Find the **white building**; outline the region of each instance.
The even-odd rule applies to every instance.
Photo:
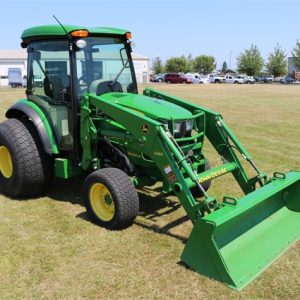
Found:
[[[19,50],[0,50],[0,86],[8,86],[8,68],[21,68],[22,72],[26,73],[27,67],[27,53],[25,49]],[[132,53],[133,62],[134,64],[137,81],[139,83],[145,83],[149,82],[150,60],[149,58],[138,54]]]
[[[134,53],[132,53],[133,62],[136,75],[137,83],[147,83],[149,82],[150,68],[150,58]]]
[[[23,71],[21,72],[26,72],[27,68],[27,54],[26,50],[20,49],[22,50],[0,50],[0,86],[8,86],[8,69],[11,68],[19,68]]]

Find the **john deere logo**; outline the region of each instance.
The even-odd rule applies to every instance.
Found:
[[[149,131],[149,125],[147,124],[143,124],[141,128],[142,132],[144,133],[148,133]]]

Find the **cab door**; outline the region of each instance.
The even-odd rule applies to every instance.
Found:
[[[72,118],[71,109],[71,89],[70,62],[68,42],[59,40],[42,41],[32,42],[28,49],[29,54],[28,69],[28,76],[27,91],[28,99],[36,103],[42,108],[51,124],[58,143],[61,150],[71,150],[74,148],[73,133],[71,118]]]

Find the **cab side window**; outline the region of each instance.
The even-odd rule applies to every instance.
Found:
[[[65,105],[70,99],[70,67],[69,58],[68,43],[64,41],[56,41],[43,43],[41,40],[40,42],[31,43],[29,50],[29,66],[28,91],[29,95],[37,96],[39,98],[53,105]]]
[[[58,40],[48,41],[39,41],[31,43],[28,50],[29,54],[28,67],[28,76],[27,91],[28,99],[38,104],[44,111],[53,128],[57,140],[59,144],[60,149],[69,151],[74,148],[73,139],[73,128],[70,122],[71,118],[71,95],[70,72],[70,66],[68,42]]]

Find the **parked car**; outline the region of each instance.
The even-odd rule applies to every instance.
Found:
[[[243,79],[245,84],[253,84],[255,83],[255,79],[251,76],[243,75],[238,75],[237,78],[242,79]]]
[[[200,75],[197,73],[189,73],[185,74],[186,77],[191,79],[192,81],[192,83],[197,84],[206,84],[210,83],[210,81],[207,76],[201,75]]]
[[[210,74],[209,77],[210,82],[213,83],[220,83],[225,82],[225,77],[220,75]]]
[[[157,74],[153,77],[153,81],[156,82],[164,82],[164,80],[165,74]]]
[[[225,83],[232,84],[242,84],[244,83],[244,79],[243,78],[239,78],[235,76],[231,75],[227,75],[226,77],[225,75]]]
[[[272,83],[274,80],[272,76],[268,75],[262,75],[264,76],[259,76],[255,77],[255,79],[257,82],[264,83]]]
[[[263,82],[266,83],[272,83],[273,81],[273,77],[268,75],[266,75],[262,77]]]
[[[281,83],[286,84],[295,83],[296,81],[293,77],[287,76],[283,78],[280,80]]]
[[[275,77],[274,80],[275,83],[281,83],[281,82],[284,78],[286,76],[283,76],[279,77]]]
[[[199,75],[200,77],[200,82],[198,83],[205,84],[209,84],[210,82],[209,78],[207,76],[203,75]]]
[[[165,75],[164,81],[167,83],[187,83],[189,84],[193,82],[191,78],[186,77],[184,74],[178,73],[169,73]]]
[[[21,87],[22,85],[22,72],[20,68],[8,68],[8,83],[11,87],[15,88],[17,87]]]

